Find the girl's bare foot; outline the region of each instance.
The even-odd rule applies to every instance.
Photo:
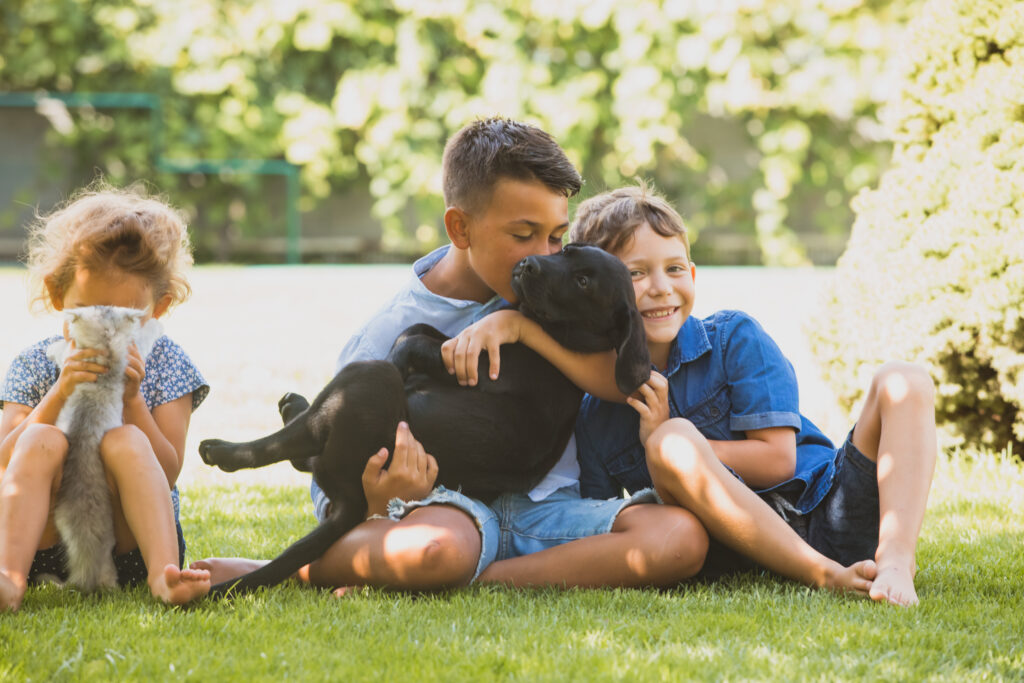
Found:
[[[867,597],[878,573],[876,563],[872,560],[864,560],[845,567],[837,565],[838,569],[828,573],[824,587],[839,592],[852,592]]]
[[[161,573],[150,579],[150,586],[153,594],[167,604],[182,605],[204,596],[209,592],[211,586],[210,572],[200,569],[188,569],[182,570],[172,564],[168,564]]]
[[[208,570],[212,584],[217,584],[234,579],[260,568],[269,562],[265,560],[257,560],[235,557],[237,558],[208,558],[190,563],[189,569]]]
[[[16,584],[4,574],[0,571],[0,612],[12,611],[17,611],[20,607],[25,591],[25,587],[20,587]]]
[[[914,578],[912,573],[908,568],[894,565],[887,565],[879,569],[876,578],[872,584],[869,595],[873,601],[886,601],[892,604],[906,607],[919,604],[914,584]]]

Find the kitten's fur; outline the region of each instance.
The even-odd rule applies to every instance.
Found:
[[[65,433],[69,444],[54,512],[56,527],[66,549],[70,583],[86,591],[117,586],[117,575],[112,555],[115,543],[112,500],[99,450],[101,440],[107,431],[123,423],[124,378],[130,344],[135,342],[144,359],[162,333],[162,326],[153,318],[140,330],[140,320],[146,312],[127,308],[107,306],[92,306],[65,310],[69,338],[74,340],[76,349],[103,349],[109,352],[107,359],[96,361],[108,365],[109,371],[98,376],[96,382],[78,384],[59,415],[55,425]],[[47,355],[61,367],[72,346],[61,339],[48,347]]]

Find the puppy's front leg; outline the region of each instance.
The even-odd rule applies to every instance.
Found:
[[[257,440],[245,443],[234,443],[216,439],[205,440],[200,443],[199,451],[204,463],[218,467],[224,471],[231,472],[245,468],[256,468],[284,460],[312,457],[320,452],[321,442],[315,436],[310,428],[313,410],[307,409],[277,432]]]

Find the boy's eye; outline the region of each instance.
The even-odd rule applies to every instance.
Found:
[[[533,235],[526,234],[528,235],[512,234],[512,236],[515,240],[523,242],[529,241]]]
[[[637,279],[643,277],[644,273],[640,270],[630,270],[629,272],[631,277],[634,279]]]
[[[559,235],[552,235],[549,237],[549,241],[554,244],[562,244],[564,240],[564,233]]]

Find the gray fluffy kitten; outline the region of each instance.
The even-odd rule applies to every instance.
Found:
[[[66,549],[69,574],[68,581],[86,591],[117,586],[117,575],[112,556],[115,543],[112,500],[99,450],[100,443],[105,433],[123,423],[124,378],[130,344],[135,342],[144,359],[162,333],[162,326],[154,318],[141,328],[139,322],[146,312],[133,309],[108,306],[91,306],[64,310],[69,335],[77,349],[104,349],[110,353],[106,360],[97,360],[110,368],[94,382],[78,384],[59,414],[56,424],[66,435],[69,445],[55,507],[55,524]],[[48,346],[47,355],[61,367],[71,348],[63,339]]]

